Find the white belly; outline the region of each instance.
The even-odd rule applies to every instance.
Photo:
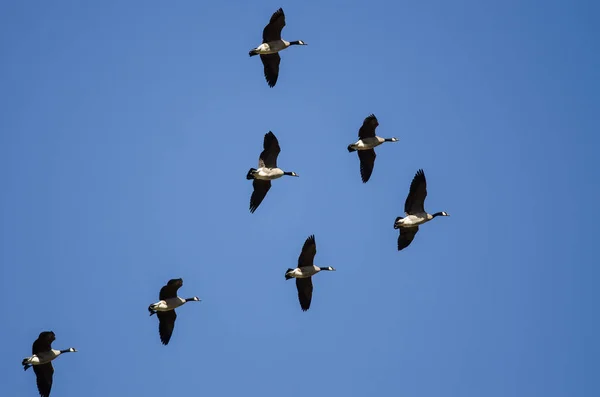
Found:
[[[256,50],[259,54],[273,54],[281,51],[287,48],[284,42],[282,41],[271,41],[273,42],[264,43],[257,47]]]
[[[28,361],[29,364],[36,365],[44,364],[50,362],[54,359],[59,355],[60,355],[60,351],[56,350],[50,350],[50,351],[39,353],[30,357]]]
[[[417,215],[409,215],[404,218],[403,217],[402,224],[401,222],[402,227],[413,227],[418,226],[428,221],[428,220],[425,216]]]
[[[156,311],[169,311],[174,309],[184,304],[185,300],[181,298],[177,297],[173,298],[171,298],[164,300],[158,302],[153,305],[152,309]]]
[[[355,144],[357,150],[366,150],[374,148],[380,145],[382,143],[376,138],[378,137],[371,137],[369,138],[362,139],[358,141],[357,140],[356,146]]]
[[[272,180],[277,179],[283,176],[283,171],[277,168],[272,169],[266,168],[261,168],[257,170],[257,171],[254,175],[255,179],[264,180]]]
[[[298,268],[294,269],[294,277],[299,278],[306,278],[310,277],[315,274],[319,272],[318,271],[314,266],[308,266],[306,267]]]

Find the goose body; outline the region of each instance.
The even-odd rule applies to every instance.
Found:
[[[260,167],[252,172],[253,179],[264,180],[268,181],[278,179],[284,175],[284,171],[279,168]]]
[[[202,300],[195,296],[191,298],[182,298],[177,295],[179,289],[183,284],[182,278],[168,280],[167,284],[161,288],[159,295],[159,301],[148,306],[150,316],[156,314],[159,320],[159,334],[162,345],[167,345],[171,338],[174,328],[177,315],[174,309],[178,308],[188,302],[196,301],[200,301]]]
[[[376,155],[374,148],[386,142],[396,142],[399,140],[395,137],[389,138],[384,138],[376,135],[376,129],[379,124],[377,119],[373,113],[364,119],[363,124],[360,128],[358,135],[359,139],[347,147],[348,151],[351,152],[357,151],[360,163],[360,172],[363,183],[366,183],[370,178],[373,172]]]
[[[424,202],[427,195],[426,180],[423,170],[419,169],[415,175],[411,184],[409,192],[405,202],[405,217],[397,217],[394,223],[394,229],[399,229],[398,246],[398,251],[402,250],[410,245],[419,229],[419,226],[428,222],[438,216],[449,216],[449,214],[443,211],[432,214],[427,213],[424,208]]]
[[[181,306],[189,301],[196,301],[200,300],[196,297],[185,299],[177,296],[177,297],[165,299],[153,304],[149,306],[150,311],[158,312],[160,311],[162,312],[172,310]]]
[[[50,331],[45,331],[40,333],[38,337],[34,342],[32,346],[32,356],[26,357],[21,361],[25,371],[32,366],[36,376],[36,382],[39,393],[41,397],[49,397],[52,388],[54,369],[51,362],[64,353],[77,352],[77,350],[73,348],[62,350],[52,349],[51,345],[55,338],[54,332]]]
[[[328,267],[321,268],[317,266],[313,265],[314,266],[306,266],[293,269],[289,269],[286,273],[286,279],[293,278],[301,279],[310,277],[314,275],[323,270],[335,270],[334,268]]]
[[[281,38],[281,32],[286,23],[285,20],[285,15],[281,7],[272,15],[269,23],[263,28],[263,43],[248,52],[250,57],[259,55],[263,64],[265,78],[270,88],[275,86],[277,82],[279,73],[279,68],[281,59],[279,53],[293,45],[307,45],[304,41],[300,40],[294,41],[286,41]]]
[[[263,150],[259,157],[258,168],[250,168],[246,177],[249,180],[253,180],[253,192],[250,199],[250,212],[253,213],[263,201],[271,187],[271,181],[280,178],[285,175],[299,177],[295,172],[287,172],[277,167],[277,159],[281,150],[276,136],[270,131],[264,136],[263,145]]]
[[[288,268],[285,274],[285,279],[288,280],[292,278],[296,278],[296,285],[298,293],[298,298],[302,311],[307,311],[310,307],[312,299],[313,286],[312,281],[312,276],[322,271],[335,271],[334,267],[320,267],[313,264],[316,253],[316,244],[314,235],[310,235],[306,240],[304,244],[300,255],[298,259],[298,266],[295,268]]]

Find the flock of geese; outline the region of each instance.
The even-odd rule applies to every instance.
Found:
[[[398,252],[410,245],[422,225],[439,216],[450,216],[445,211],[430,214],[425,211],[424,204],[427,194],[427,184],[423,170],[419,169],[412,180],[404,208],[405,216],[395,218],[394,229],[400,230],[397,245]],[[253,181],[253,192],[250,199],[250,212],[254,213],[263,201],[271,187],[271,182],[285,175],[299,177],[296,173],[280,169],[277,164],[277,159],[281,150],[277,138],[270,130],[264,137],[263,150],[259,157],[258,168],[249,168],[246,178]],[[250,57],[259,55],[264,67],[264,75],[267,83],[271,88],[275,86],[279,77],[280,52],[293,45],[307,45],[301,40],[288,42],[280,37],[285,23],[285,12],[280,8],[273,15],[263,31],[263,43],[249,52]],[[32,347],[32,355],[21,361],[25,371],[32,366],[36,376],[37,387],[41,397],[49,397],[53,382],[53,360],[65,353],[78,352],[74,347],[59,351],[51,347],[56,335],[51,331],[44,331],[39,334]],[[189,302],[197,302],[201,301],[198,297],[182,298],[178,296],[178,290],[183,284],[183,278],[169,280],[160,290],[158,302],[149,305],[150,316],[156,314],[159,322],[159,336],[162,344],[167,346],[172,336],[177,316],[175,309]],[[335,271],[334,267],[320,267],[314,264],[316,249],[315,236],[311,235],[305,241],[298,259],[297,267],[286,269],[285,280],[295,279],[301,309],[306,312],[311,306],[313,288],[312,277],[322,271]],[[398,138],[384,138],[376,135],[376,129],[379,124],[376,115],[372,114],[365,118],[358,132],[358,140],[347,147],[349,152],[357,152],[360,163],[360,175],[363,183],[368,182],[373,172],[376,155],[374,148],[386,142],[397,142]]]

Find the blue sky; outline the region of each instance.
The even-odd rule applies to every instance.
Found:
[[[591,1],[484,1],[474,0],[407,2],[281,2],[111,1],[97,2],[5,2],[0,5],[0,218],[0,289],[4,303],[0,365],[3,396],[36,396],[34,374],[18,365],[41,330],[54,330],[56,348],[76,347],[80,352],[57,359],[52,396],[307,396],[593,396],[599,395],[598,261],[595,254],[599,192],[598,177],[600,58],[597,48],[599,3]],[[427,210],[451,213],[424,226],[408,249],[397,253],[393,220],[401,213],[410,182],[417,169],[424,168],[428,182]],[[264,80],[259,58],[248,58],[248,50],[260,43],[263,26],[280,5],[288,18],[283,37],[309,43],[283,52],[278,85],[271,90]],[[247,210],[252,187],[244,174],[256,164],[265,132],[274,131],[282,148],[278,165],[301,176],[278,180],[254,215]],[[200,296],[204,301],[181,308],[172,340],[166,348],[160,344],[156,317],[149,318],[146,305],[157,300],[159,288],[174,276],[184,278],[181,296]],[[338,272],[317,274],[311,310],[301,312],[293,281],[284,281],[284,270],[294,266],[306,236],[315,233],[318,264],[334,266]],[[366,186],[360,182],[358,158],[346,150],[369,112],[379,117],[378,133],[401,141],[380,146],[373,176]],[[270,240],[266,251],[255,247]]]

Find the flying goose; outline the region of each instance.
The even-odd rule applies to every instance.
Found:
[[[279,52],[287,48],[292,45],[307,45],[301,40],[289,42],[281,38],[281,34],[282,30],[285,25],[285,17],[283,9],[279,8],[272,16],[269,23],[265,27],[263,31],[263,43],[256,48],[249,51],[250,57],[259,55],[264,66],[264,75],[267,82],[270,87],[274,87],[278,79],[280,60]]]
[[[254,213],[265,197],[271,186],[271,180],[278,179],[284,175],[298,177],[295,172],[285,172],[277,167],[277,158],[281,150],[277,138],[270,130],[264,137],[263,150],[259,156],[258,169],[252,168],[248,171],[246,178],[253,181],[253,192],[250,201],[250,212]]]
[[[427,213],[424,208],[424,202],[427,195],[426,184],[426,179],[423,170],[419,169],[416,173],[410,185],[410,190],[405,202],[405,211],[406,217],[397,217],[394,223],[394,229],[399,229],[398,246],[398,251],[402,250],[410,245],[419,229],[419,225],[423,224],[431,220],[437,216],[449,216],[449,214],[443,211],[432,214]]]
[[[32,346],[32,356],[26,358],[21,361],[25,371],[32,366],[36,375],[37,388],[41,397],[49,397],[52,387],[54,370],[51,361],[55,359],[61,354],[71,352],[78,352],[73,347],[65,350],[60,350],[52,349],[51,344],[55,339],[55,335],[53,331],[45,331],[40,333],[38,337],[34,342]]]
[[[159,320],[159,333],[162,344],[166,346],[169,342],[173,332],[177,316],[174,309],[183,305],[187,302],[196,301],[201,301],[198,297],[186,298],[188,299],[181,298],[177,295],[177,291],[183,284],[182,278],[168,280],[167,284],[161,288],[159,296],[160,301],[152,304],[148,307],[151,316],[156,313]]]
[[[360,162],[360,168],[361,178],[364,184],[369,180],[373,171],[376,154],[373,149],[385,142],[397,142],[398,138],[383,138],[375,135],[375,129],[379,124],[377,119],[374,114],[372,114],[365,118],[358,134],[359,139],[357,142],[350,144],[347,148],[349,152],[358,151],[358,155]]]
[[[302,251],[298,259],[298,267],[294,269],[288,268],[285,274],[285,279],[288,280],[292,278],[296,278],[296,283],[299,302],[302,310],[307,311],[310,307],[312,298],[313,286],[311,277],[321,271],[335,271],[334,267],[319,267],[313,264],[314,258],[316,254],[316,244],[314,235],[310,235],[306,240],[303,246]]]

